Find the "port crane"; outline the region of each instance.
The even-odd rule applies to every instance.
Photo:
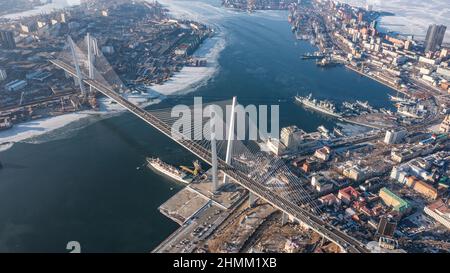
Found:
[[[193,163],[194,168],[193,170],[190,168],[186,166],[180,166],[180,167],[182,170],[187,172],[191,174],[195,177],[199,175],[202,171],[202,168],[200,162],[198,160],[194,160]]]

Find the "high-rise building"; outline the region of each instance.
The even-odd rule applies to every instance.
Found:
[[[429,26],[426,36],[425,43],[425,51],[427,52],[432,51],[436,51],[442,44],[445,35],[446,29],[447,27],[443,25],[439,25],[433,24]]]
[[[14,49],[16,48],[16,44],[14,39],[14,35],[12,31],[2,30],[0,30],[0,43],[3,49]]]
[[[410,50],[412,47],[412,40],[409,40],[409,39],[405,41],[404,48],[406,50]]]
[[[280,139],[281,143],[287,147],[289,149],[295,148],[300,140],[302,135],[307,134],[302,130],[297,127],[298,126],[292,125],[294,126],[283,127],[280,133]]]
[[[401,142],[405,136],[407,132],[407,131],[403,129],[395,130],[389,129],[391,130],[387,130],[385,135],[384,142],[387,144],[393,144]]]

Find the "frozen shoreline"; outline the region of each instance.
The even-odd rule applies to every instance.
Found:
[[[73,5],[80,4],[74,2],[69,3],[63,0],[61,1],[54,1],[54,3],[45,4],[40,6],[35,7],[34,9],[22,11],[14,13],[11,13],[0,16],[0,18],[11,19],[16,19],[24,17],[34,16],[42,14],[45,14],[72,6]]]
[[[223,33],[216,33],[216,35],[205,40],[196,51],[193,56],[207,59],[207,66],[203,67],[184,67],[167,81],[160,85],[154,85],[150,87],[152,92],[143,95],[129,94],[128,97],[133,97],[131,101],[137,103],[140,107],[145,107],[150,105],[159,103],[165,96],[175,94],[185,94],[191,92],[211,79],[217,73],[219,68],[218,59],[222,50],[225,48],[225,41]],[[10,148],[12,143],[19,142],[23,142],[67,126],[78,121],[90,118],[91,123],[126,111],[120,106],[115,104],[111,104],[111,100],[107,98],[99,99],[100,111],[94,111],[88,110],[35,120],[18,124],[6,131],[0,131],[0,151]],[[153,99],[149,100],[148,96],[154,97],[155,94],[159,94],[158,99]],[[180,9],[174,12],[179,13]]]
[[[450,28],[450,5],[448,4],[448,0],[431,0],[427,1],[419,0],[392,0],[388,1],[380,0],[338,0],[341,2],[349,4],[353,6],[363,7],[367,4],[372,4],[374,10],[379,11],[392,12],[395,16],[384,16],[380,18],[380,26],[390,31],[394,31],[406,35],[414,35],[420,39],[424,39],[429,25],[434,23],[447,25]],[[448,30],[443,41],[450,43],[450,33]]]

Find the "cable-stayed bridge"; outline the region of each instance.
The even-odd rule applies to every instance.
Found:
[[[227,177],[245,188],[249,191],[251,198],[258,197],[271,204],[291,218],[295,219],[323,236],[338,245],[344,252],[359,253],[368,251],[363,244],[352,237],[329,224],[320,217],[320,211],[315,202],[303,188],[300,179],[293,174],[280,158],[256,151],[258,149],[245,144],[241,141],[233,140],[235,136],[228,136],[227,140],[203,139],[199,140],[183,138],[172,131],[173,120],[167,117],[167,111],[147,111],[132,103],[115,91],[94,67],[92,51],[88,49],[88,56],[86,57],[70,38],[69,45],[71,49],[72,60],[68,58],[53,59],[49,61],[77,80],[83,93],[87,92],[84,87],[84,84],[108,97],[183,147],[220,171]],[[87,42],[91,46],[90,37]],[[235,98],[232,105],[236,105]],[[103,57],[99,54],[98,58]],[[231,132],[232,124],[229,131]]]

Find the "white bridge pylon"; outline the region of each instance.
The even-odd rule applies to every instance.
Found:
[[[68,40],[68,41],[72,55],[73,61],[76,71],[77,76],[76,78],[78,82],[78,84],[81,90],[82,95],[84,96],[87,94],[86,93],[83,81],[83,76],[81,72],[79,61],[79,57],[77,53],[75,44],[71,37],[69,35]]]
[[[235,95],[232,100],[230,119],[230,122],[228,130],[227,139],[227,145],[226,158],[225,162],[231,166],[232,156],[233,141],[235,126],[235,118],[237,98]],[[226,174],[224,174],[223,184],[225,184],[228,182],[228,178]]]

